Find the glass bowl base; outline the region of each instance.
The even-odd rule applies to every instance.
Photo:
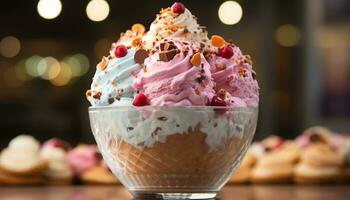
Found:
[[[216,192],[212,192],[194,193],[183,192],[173,193],[158,193],[135,191],[131,191],[132,195],[136,198],[134,199],[170,199],[194,199],[192,200],[198,199],[196,200],[203,199],[213,199],[216,197],[217,193]]]

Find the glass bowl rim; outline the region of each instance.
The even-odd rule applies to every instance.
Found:
[[[89,112],[99,111],[112,110],[126,111],[135,110],[151,109],[164,110],[172,110],[170,109],[177,110],[185,110],[194,109],[191,111],[204,111],[209,109],[210,108],[214,110],[220,111],[223,110],[228,111],[249,112],[254,112],[258,111],[259,106],[255,107],[246,107],[248,106],[240,107],[232,107],[212,106],[152,106],[150,105],[137,107],[135,106],[116,106],[110,105],[108,106],[89,106],[89,109],[88,107]]]

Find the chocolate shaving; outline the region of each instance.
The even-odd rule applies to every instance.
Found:
[[[143,64],[145,59],[149,56],[146,50],[144,49],[139,49],[135,52],[134,57],[134,59],[136,63],[141,64]]]
[[[159,60],[162,61],[167,62],[173,59],[174,57],[179,51],[175,44],[174,43],[170,41],[167,41],[160,44],[160,50],[161,50],[159,54]]]
[[[174,50],[163,51],[159,53],[159,60],[165,62],[167,62],[173,59],[178,52],[178,50],[176,49],[172,49]]]
[[[127,127],[127,131],[131,131],[135,128],[132,127]]]
[[[177,48],[173,42],[169,41],[170,42],[164,42],[160,44],[160,49],[161,51],[165,51],[170,50],[177,49]],[[166,41],[165,39],[164,41]]]
[[[168,118],[163,116],[161,117],[159,117],[158,120],[163,121],[167,121]]]
[[[152,138],[153,137],[155,136],[159,133],[158,132],[162,130],[162,128],[158,127],[151,133]]]
[[[102,95],[102,93],[101,92],[97,92],[97,93],[93,95],[93,98],[100,100],[100,98]]]
[[[114,102],[114,98],[109,98],[108,101],[109,104],[112,104]]]

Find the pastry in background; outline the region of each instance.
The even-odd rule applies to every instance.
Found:
[[[250,180],[254,183],[282,183],[291,182],[293,179],[293,171],[295,166],[299,159],[301,153],[301,149],[292,141],[284,141],[280,138],[269,138],[269,139],[262,142],[265,147],[265,154],[259,158],[251,173]]]
[[[75,174],[83,183],[90,184],[114,184],[119,182],[116,178],[104,164],[101,155],[98,151],[97,147],[94,145],[79,145],[68,153],[68,159],[73,170]]]
[[[257,158],[255,156],[252,152],[251,149],[253,148],[250,148],[243,159],[241,164],[237,170],[238,171],[235,171],[233,175],[228,182],[228,184],[233,184],[248,183],[249,181],[251,170],[255,163]]]
[[[96,155],[98,154],[97,147],[94,145],[86,145],[82,144],[84,145],[79,145],[73,149],[68,152],[68,160],[70,165],[73,170],[73,171],[76,176],[80,176],[83,173],[90,168],[99,164],[100,160]]]
[[[344,160],[343,173],[344,177],[348,183],[350,180],[350,137],[345,137],[344,135],[342,139],[343,143],[342,141],[340,148],[340,151],[343,156]]]
[[[40,185],[46,182],[43,176],[39,175],[25,175],[27,176],[11,174],[0,170],[0,185]]]
[[[72,183],[73,177],[73,171],[70,166],[68,161],[67,154],[67,150],[68,144],[58,139],[52,139],[44,143],[44,144],[41,150],[41,155],[43,159],[47,161],[48,165],[48,167],[44,173],[44,175],[46,179],[48,184],[57,185],[68,185]]]
[[[296,142],[300,147],[305,148],[311,144],[312,143],[320,142],[323,143],[327,144],[332,145],[332,141],[331,136],[332,138],[333,132],[329,129],[324,127],[318,126],[314,126],[304,130],[302,134],[296,138]]]
[[[304,143],[299,143],[304,149],[300,163],[296,167],[294,171],[294,178],[297,183],[330,183],[340,181],[342,178],[342,169],[344,162],[344,157],[341,153],[339,149],[332,142],[332,134],[333,134],[330,130],[320,127],[313,127],[306,130],[298,140],[304,140]]]
[[[0,183],[5,184],[25,185],[32,184],[39,184],[43,183],[43,178],[42,173],[47,169],[48,165],[46,161],[41,158],[40,153],[40,145],[38,141],[33,137],[28,135],[20,135],[10,141],[9,145],[1,152],[0,157]]]
[[[118,184],[119,182],[118,180],[109,169],[102,161],[100,165],[95,166],[89,169],[80,176],[82,177],[80,177],[83,182],[87,184],[101,184],[105,185]]]

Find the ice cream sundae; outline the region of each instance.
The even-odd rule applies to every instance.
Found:
[[[197,19],[182,3],[176,2],[170,7],[161,10],[147,32],[143,25],[135,24],[121,36],[117,42],[113,43],[109,55],[98,64],[91,87],[85,94],[92,105],[89,110],[91,126],[99,148],[107,164],[124,185],[136,196],[152,195],[190,197],[198,193],[204,198],[213,198],[240,163],[255,131],[259,98],[259,88],[250,56],[244,55],[239,48],[218,35],[213,35],[209,40],[206,28],[198,24]]]

